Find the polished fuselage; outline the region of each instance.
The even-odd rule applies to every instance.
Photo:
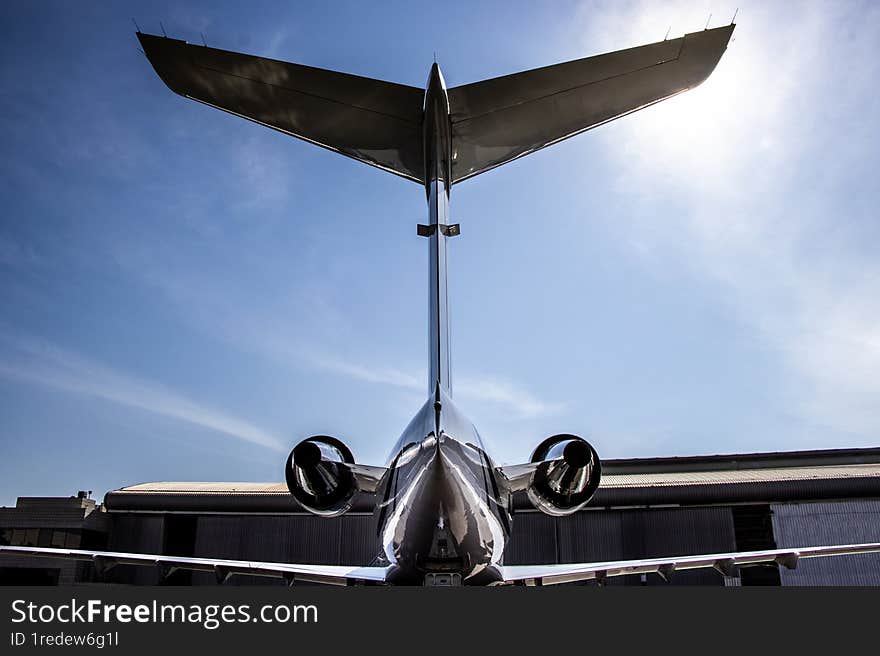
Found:
[[[428,79],[424,107],[424,140],[426,192],[430,218],[425,234],[429,241],[429,283],[430,301],[429,324],[429,398],[411,421],[392,451],[388,474],[377,496],[377,529],[385,557],[391,567],[389,582],[421,583],[431,573],[457,574],[464,584],[485,584],[501,578],[497,570],[510,529],[510,495],[500,482],[474,425],[461,414],[452,401],[446,278],[446,246],[449,232],[448,207],[452,156],[450,112],[445,85],[438,66],[434,64]]]
[[[396,446],[386,481],[377,498],[377,527],[385,558],[392,567],[389,582],[421,583],[428,573],[457,573],[464,584],[487,584],[500,577],[496,567],[500,562],[510,529],[510,498],[505,488],[499,485],[493,465],[482,445],[477,430],[457,409],[450,398],[438,387],[437,394],[425,403],[407,427]]]

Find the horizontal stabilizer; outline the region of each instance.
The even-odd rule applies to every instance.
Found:
[[[544,147],[697,86],[709,76],[725,50],[735,26],[729,25],[651,44],[518,73],[449,89],[452,151],[452,183],[456,183]],[[138,33],[143,49],[157,73],[173,92],[316,144],[417,182],[425,183],[423,119],[424,89],[193,44],[170,38]]]
[[[164,37],[138,33],[144,52],[160,77],[173,92],[324,147],[412,180],[422,183],[424,176],[422,136],[423,89],[311,67],[202,46]]]
[[[453,150],[452,178],[456,183],[552,144],[697,86],[711,74],[725,50],[734,28],[730,25],[648,45],[613,52],[452,88],[448,92],[451,111]]]

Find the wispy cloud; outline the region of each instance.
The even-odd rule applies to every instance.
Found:
[[[161,385],[124,374],[48,343],[30,338],[20,338],[0,333],[0,375],[11,379],[25,381],[74,393],[98,398],[185,422],[276,451],[283,451],[282,440],[246,421],[200,404]]]
[[[268,223],[267,216],[275,214],[268,212],[284,206],[290,194],[294,179],[290,160],[282,155],[285,144],[276,134],[267,134],[263,132],[253,132],[236,143],[230,161],[234,162],[236,188],[235,201],[229,209],[231,214],[239,213],[243,216],[250,218],[258,215],[263,228]]]
[[[309,335],[318,325],[326,333],[344,332],[342,327],[334,328],[333,323],[344,322],[341,313],[328,304],[326,297],[314,289],[298,294],[279,295],[291,303],[291,307],[276,302],[269,305],[243,290],[237,292],[226,285],[221,291],[210,279],[202,279],[192,272],[174,270],[138,256],[119,258],[119,262],[135,275],[161,291],[196,326],[242,350],[254,353],[271,361],[300,369],[305,368],[364,383],[390,386],[423,394],[427,388],[425,371],[422,367],[383,363],[368,354],[360,357],[341,353],[321,344]],[[493,374],[477,375],[465,373],[454,378],[455,396],[469,402],[490,403],[515,418],[531,418],[561,412],[567,404],[541,399],[520,383]],[[311,327],[301,325],[301,316],[308,316]]]
[[[298,351],[302,360],[317,369],[326,372],[343,376],[353,380],[394,386],[412,390],[422,390],[424,386],[423,382],[415,376],[407,372],[387,366],[370,366],[360,363],[318,353],[319,352],[299,347]]]
[[[456,399],[460,399],[466,403],[487,403],[497,406],[516,419],[533,418],[554,414],[566,409],[567,403],[545,401],[527,389],[522,384],[493,375],[476,376],[470,375],[453,377],[453,388]],[[317,369],[325,372],[339,375],[354,380],[370,383],[388,385],[414,391],[423,392],[427,387],[424,377],[418,377],[408,372],[388,366],[366,364],[305,351],[301,358]]]
[[[265,45],[262,51],[264,57],[277,59],[282,58],[287,44],[291,37],[291,31],[284,27],[278,27],[276,26],[269,34],[265,41]]]
[[[780,393],[792,413],[815,426],[872,437],[880,427],[880,331],[880,264],[864,255],[873,223],[847,214],[844,182],[862,170],[874,147],[870,139],[848,139],[847,134],[876,134],[872,81],[878,73],[875,42],[880,32],[880,9],[809,3],[799,8],[794,22],[787,7],[754,6],[741,13],[735,39],[716,71],[703,87],[628,118],[603,137],[621,175],[621,188],[642,190],[645,208],[672,188],[679,213],[634,217],[621,234],[645,260],[677,254],[694,275],[714,281],[720,287],[719,297],[775,352],[788,373],[788,387]],[[690,3],[629,5],[590,15],[588,38],[594,42],[612,33],[624,43],[656,41],[658,28],[674,20],[677,32],[702,29]],[[859,62],[852,69],[840,67],[840,62]],[[833,58],[825,44],[833,43]],[[850,29],[857,21],[863,29]]]
[[[540,399],[519,383],[494,376],[481,376],[479,377],[463,377],[459,379],[454,379],[454,390],[457,395],[468,401],[493,403],[511,412],[515,418],[532,418],[554,414],[563,411],[567,404],[559,402],[550,402]]]

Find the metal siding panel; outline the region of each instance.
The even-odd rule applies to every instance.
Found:
[[[322,518],[305,515],[271,516],[209,516],[198,517],[194,555],[199,557],[239,559],[317,564],[343,564],[370,565],[381,551],[375,534],[373,517],[368,515],[349,515],[339,518]],[[127,537],[119,550],[161,553],[161,530],[154,535],[152,540],[140,541],[145,529],[152,525],[160,529],[162,518],[142,515],[117,515],[117,535]],[[229,581],[234,584],[274,584],[274,580],[261,577],[235,577]],[[197,585],[215,585],[215,578],[211,573],[193,572],[193,583]],[[151,583],[154,581],[138,579],[137,583]],[[153,578],[155,574],[147,568]]]
[[[194,555],[198,557],[208,557],[234,559],[240,559],[241,526],[240,517],[208,516],[203,516],[198,518]],[[198,572],[192,572],[192,585],[217,585],[216,578],[212,573]],[[229,581],[233,584],[241,583],[241,577],[234,577]]]
[[[880,500],[854,500],[830,502],[773,504],[773,525],[776,542],[779,547],[796,547],[873,542],[880,542]],[[794,586],[833,585],[880,585],[880,554],[861,554],[805,560],[799,562],[795,570],[780,569],[782,584]]]
[[[580,512],[558,519],[559,551],[560,562],[591,562],[617,560],[627,557],[623,555],[626,551],[624,535],[625,534],[623,513],[619,511],[596,511]],[[608,580],[608,585],[625,585],[633,582],[638,583],[638,579],[631,581],[632,577],[615,577]]]
[[[196,555],[206,557],[314,564],[339,564],[341,518],[323,518],[306,515],[273,516],[269,515],[241,516],[214,516],[200,517],[196,539]],[[232,585],[264,585],[281,584],[280,580],[263,577],[234,576],[229,580]],[[194,574],[194,583],[207,584],[215,582],[210,574]]]
[[[736,550],[732,516],[728,508],[675,508],[671,509],[643,509],[582,512],[559,520],[560,562],[587,562],[707,553]],[[713,571],[679,572],[673,579],[673,583],[715,585],[722,583],[720,575]],[[624,577],[627,584],[640,584],[640,577]],[[662,582],[657,576],[650,576],[645,580],[649,584]]]
[[[241,558],[274,562],[324,563],[328,561],[296,559],[301,545],[296,542],[306,536],[308,531],[297,530],[299,523],[304,517],[297,515],[290,516],[239,516],[239,538]],[[237,585],[283,585],[283,580],[264,577],[236,576],[230,579],[230,583]],[[307,546],[305,551],[311,558],[315,558],[315,549],[308,550],[309,540],[305,540]],[[328,544],[327,552],[333,553]],[[321,519],[309,517],[307,519]]]
[[[241,537],[240,517],[218,516],[203,516],[198,518],[194,555],[198,557],[237,559],[241,557],[240,541]]]
[[[559,519],[533,512],[517,513],[505,558],[508,564],[535,564],[559,562],[584,562],[657,556],[735,551],[733,522],[729,506],[587,511]],[[372,516],[351,515],[329,519],[298,514],[281,516],[258,515],[199,516],[194,555],[201,556],[331,564],[370,564],[378,551]],[[772,505],[775,540],[780,547],[809,546],[880,540],[880,500],[853,500],[829,502],[779,503]],[[814,585],[831,584],[880,585],[880,554],[801,561],[796,571],[781,570],[784,585]],[[161,553],[164,533],[163,516],[112,514],[108,550]],[[150,568],[120,566],[111,571],[110,581],[154,585],[157,573]],[[713,572],[681,572],[673,580],[679,583],[720,583],[720,577]],[[212,574],[193,574],[193,583],[214,583]],[[273,583],[271,579],[253,578],[254,583]]]
[[[372,515],[346,515],[341,518],[342,531],[340,545],[340,556],[336,564],[367,566],[373,564],[376,558],[381,552],[381,545],[376,533],[375,520]]]
[[[671,508],[630,511],[641,514],[645,523],[645,548],[649,554],[658,556],[683,555],[718,552],[735,550],[735,534],[733,520],[729,507],[697,507],[695,508]]]
[[[206,557],[230,558],[320,564],[336,564],[339,560],[340,551],[339,544],[343,518],[324,518],[305,515],[273,516],[269,515],[205,516],[199,518],[196,542],[196,555]]]
[[[643,533],[644,557],[657,557],[683,555],[692,555],[736,551],[733,519],[729,508],[717,507],[696,508],[677,508],[630,511],[641,515],[644,527]],[[723,577],[713,569],[677,572],[672,583],[683,585],[724,585]],[[648,583],[658,583],[658,577],[648,577]]]
[[[288,559],[288,552],[296,545],[291,545],[292,527],[300,518],[269,516],[244,516],[239,518],[239,532],[240,558],[248,560],[255,560],[273,562],[313,562]]]
[[[164,516],[112,515],[107,550],[112,551],[159,554],[162,552],[164,532]],[[108,580],[113,582],[137,585],[155,585],[158,581],[158,573],[154,568],[132,565],[118,565],[108,572]]]
[[[590,511],[582,512],[559,519],[559,550],[560,562],[568,563],[616,560],[624,557],[624,541],[621,511]]]
[[[551,564],[557,562],[556,528],[556,518],[537,512],[527,512],[514,515],[511,535],[504,556],[504,564]]]
[[[308,515],[297,515],[292,517],[287,526],[287,532],[284,538],[286,542],[285,556],[288,562],[322,564],[336,564],[339,558],[339,541],[341,533],[342,517],[327,518]]]

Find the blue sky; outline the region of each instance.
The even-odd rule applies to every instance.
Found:
[[[378,464],[426,395],[427,301],[426,245],[414,232],[426,212],[420,186],[176,96],[165,88],[136,47],[131,16],[146,30],[198,42],[204,31],[208,44],[422,87],[435,51],[449,86],[662,39],[671,24],[671,36],[726,23],[740,4],[734,40],[709,82],[689,93],[456,186],[450,212],[463,226],[449,253],[455,396],[501,462],[523,461],[546,435],[570,431],[589,438],[605,458],[877,445],[880,426],[880,231],[877,176],[880,115],[876,91],[880,7],[871,3],[736,3],[447,3],[284,3],[4,3],[0,9],[0,198],[0,504],[13,504],[17,495],[65,495],[155,480],[281,480],[285,453],[300,438],[321,432],[342,437],[362,462]]]

